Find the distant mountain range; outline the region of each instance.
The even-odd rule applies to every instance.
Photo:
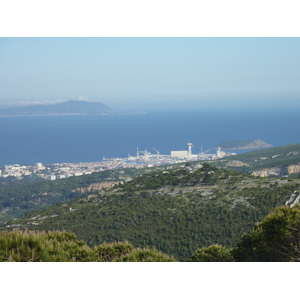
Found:
[[[8,108],[0,109],[0,117],[11,116],[35,116],[58,115],[95,115],[110,114],[115,112],[111,108],[99,102],[80,101],[74,100],[67,101],[53,104],[41,105],[43,104],[23,107],[12,107]]]

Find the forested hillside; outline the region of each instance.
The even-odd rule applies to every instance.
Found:
[[[37,230],[67,230],[75,233],[77,237],[87,242],[90,247],[106,242],[114,242],[127,240],[136,247],[154,247],[174,257],[178,260],[187,260],[196,249],[214,244],[221,244],[228,247],[233,247],[243,234],[250,232],[255,223],[261,220],[277,206],[283,205],[294,191],[300,191],[300,179],[259,178],[210,166],[211,165],[198,163],[192,166],[177,166],[172,169],[147,173],[107,190],[77,198],[67,203],[59,203],[42,211],[33,212],[22,218],[7,223],[1,228],[7,230],[14,228]]]
[[[126,181],[139,175],[153,171],[170,170],[184,164],[174,165],[157,166],[152,168],[114,170],[108,170],[91,174],[52,181],[46,181],[40,178],[26,178],[19,180],[14,177],[0,178],[0,224],[13,218],[23,216],[26,212],[30,212],[39,209],[48,207],[54,203],[59,202],[67,202],[86,193],[96,189],[95,186],[90,186],[96,183],[117,182]],[[254,170],[267,170],[263,176],[288,176],[296,178],[300,176],[300,144],[279,147],[264,150],[254,151],[238,155],[228,157],[208,162],[212,165],[234,171],[242,172],[246,174],[251,174],[255,171],[259,177],[261,172]],[[190,162],[191,166],[199,164],[199,162]],[[178,180],[173,178],[174,182],[173,187]]]
[[[91,184],[106,182],[117,182],[129,179],[133,176],[137,176],[147,170],[127,169],[122,170],[105,170],[107,171],[93,173],[89,175],[76,176],[59,180],[51,181],[40,179],[30,179],[26,178],[21,180],[11,177],[0,180],[0,223],[16,217],[22,216],[27,212],[48,207],[53,204],[59,202],[66,202],[71,200],[78,196],[83,195]]]
[[[90,248],[85,242],[78,240],[74,234],[63,231],[22,231],[15,229],[12,231],[4,231],[0,232],[0,262],[176,262],[174,258],[161,252],[154,248],[135,248],[132,244],[127,241],[121,242],[103,243]],[[207,247],[198,248],[186,261],[191,262],[300,262],[300,253],[299,249],[300,241],[300,225],[299,221],[300,215],[300,205],[295,203],[290,206],[278,207],[264,218],[262,222],[256,224],[249,234],[244,234],[234,247],[228,248],[218,244],[213,244]]]

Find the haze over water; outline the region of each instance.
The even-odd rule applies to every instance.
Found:
[[[0,108],[16,105],[46,104],[77,99],[103,103],[118,112],[147,111],[142,115],[75,116],[0,118],[0,165],[17,163],[21,164],[100,161],[103,157],[123,157],[136,154],[136,147],[154,153],[153,146],[163,154],[170,154],[170,150],[187,150],[187,143],[194,143],[193,153],[207,150],[224,141],[239,139],[260,139],[275,146],[299,143],[299,119],[297,113],[300,109],[300,38],[294,38],[143,38],[0,38]]]
[[[299,136],[300,120],[298,116],[298,112],[292,109],[280,110],[242,110],[244,111],[218,109],[202,110],[198,109],[193,111],[169,111],[151,112],[139,115],[70,116],[24,117],[14,117],[0,118],[0,137],[1,141],[0,154],[0,165],[11,164],[34,164],[38,162],[46,164],[69,162],[84,162],[101,161],[104,155],[107,158],[125,157],[129,155],[136,155],[136,149],[143,150],[147,149],[150,153],[155,153],[153,147],[163,154],[170,154],[170,150],[186,150],[189,142],[194,143],[193,153],[199,153],[202,147],[204,151],[209,149],[224,141],[240,139],[244,140],[251,139],[260,139],[275,146],[281,146],[289,144],[299,143]]]

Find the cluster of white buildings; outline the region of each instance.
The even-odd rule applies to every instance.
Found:
[[[138,168],[151,167],[157,165],[169,164],[188,161],[218,159],[228,155],[232,155],[235,153],[225,153],[219,148],[217,149],[216,154],[207,154],[211,149],[196,155],[192,153],[192,143],[187,143],[188,150],[176,151],[171,151],[171,155],[162,155],[154,148],[157,154],[152,154],[146,150],[142,151],[137,150],[137,156],[130,156],[126,158],[115,158],[107,159],[103,158],[103,161],[99,162],[81,163],[58,163],[44,166],[42,163],[36,163],[35,166],[20,165],[16,164],[12,165],[6,165],[1,171],[0,167],[0,177],[6,178],[10,176],[13,176],[20,179],[25,176],[37,176],[49,180],[53,180],[67,178],[73,176],[79,176],[111,169],[130,168]],[[144,155],[140,155],[141,152]]]
[[[93,162],[87,163],[58,163],[44,166],[42,163],[36,163],[35,166],[23,165],[13,164],[15,165],[5,165],[4,168],[0,169],[0,177],[5,178],[12,176],[21,179],[25,176],[36,176],[41,177],[48,180],[53,180],[67,178],[73,176],[79,176],[96,172],[100,172],[106,170],[112,169],[127,168],[142,168],[148,165],[142,164],[128,163],[118,160],[114,161]]]
[[[29,170],[27,166],[21,166],[17,164],[13,164],[15,165],[5,165],[5,169],[3,170],[4,171],[0,170],[0,177],[6,178],[10,176],[14,176],[15,177],[20,178],[23,176],[27,176],[32,174],[32,170]]]

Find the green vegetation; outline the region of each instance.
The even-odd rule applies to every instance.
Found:
[[[184,262],[199,248],[207,247],[213,244],[220,244],[229,248],[234,247],[244,233],[249,233],[256,222],[260,221],[277,206],[283,205],[294,191],[300,189],[300,179],[290,181],[273,178],[258,178],[235,172],[216,168],[207,164],[199,165],[199,163],[188,166],[173,166],[173,169],[145,173],[129,181],[96,194],[87,195],[64,203],[58,203],[44,210],[29,213],[26,217],[9,221],[1,227],[4,231],[16,228],[34,230],[66,230],[75,233],[78,238],[84,241],[91,247],[101,244],[128,240],[134,247],[145,248],[155,248]]]
[[[0,232],[0,261],[30,262],[43,261],[51,262],[82,261],[95,261],[97,258],[91,248],[90,248],[83,242],[77,240],[75,235],[65,232],[51,232],[51,233],[27,231],[23,232],[17,231],[11,232]]]
[[[122,261],[135,262],[139,261],[148,262],[156,261],[167,262],[175,262],[173,258],[160,252],[155,249],[137,249],[127,242],[119,243],[104,244],[91,248],[85,243],[77,239],[75,235],[67,232],[61,232],[57,231],[53,232],[23,231],[16,230],[12,232],[0,232],[0,262],[105,262]]]
[[[201,248],[202,249],[197,249],[194,253],[188,260],[190,262],[231,262],[235,261],[230,251],[224,247],[220,245],[210,245],[212,246]]]
[[[154,248],[136,248],[127,241],[123,242],[104,243],[90,248],[85,242],[78,240],[74,234],[67,232],[54,231],[50,232],[40,231],[25,231],[15,230],[10,232],[4,231],[0,232],[0,262],[175,262],[176,260],[171,256],[165,254]],[[198,248],[186,261],[191,262],[295,262],[300,261],[300,206],[291,207],[278,207],[261,222],[256,224],[250,233],[242,236],[242,237],[233,248],[229,249],[221,245],[215,244],[206,247]]]
[[[272,160],[281,163],[286,160],[293,162],[299,160],[300,144],[281,147],[247,153],[209,162],[193,162],[140,169],[107,170],[103,172],[53,181],[30,182],[21,180],[16,181],[9,179],[0,182],[0,229],[6,231],[14,230],[63,231],[73,232],[85,246],[77,251],[97,251],[92,261],[132,261],[137,260],[158,261],[157,254],[162,261],[172,259],[179,261],[297,261],[297,247],[287,248],[292,238],[288,235],[281,242],[288,251],[288,256],[284,257],[271,251],[272,243],[260,243],[265,237],[265,227],[258,227],[251,233],[254,225],[262,220],[278,206],[283,206],[295,191],[300,192],[300,177],[296,174],[288,178],[269,177],[265,178],[255,177],[235,171],[242,168],[246,173],[253,168],[261,168],[259,158],[265,162],[264,167]],[[88,192],[84,192],[92,183],[109,182],[120,182],[111,188]],[[251,166],[218,168],[237,158]],[[73,258],[57,253],[57,258],[66,261]],[[90,254],[86,254],[86,259],[91,259]],[[273,230],[270,226],[270,240]],[[287,222],[286,233],[290,230]],[[291,223],[295,229],[297,223]],[[298,218],[296,213],[294,221]]]
[[[261,261],[265,262],[272,261],[285,262],[294,261],[300,261],[300,207],[297,206],[292,208],[288,207],[278,207],[261,222],[255,226],[251,233],[243,236],[241,240],[238,243],[236,248],[232,252],[237,261]]]
[[[178,169],[178,164],[171,165],[148,168],[136,169],[108,170],[87,175],[52,181],[46,181],[40,178],[26,178],[19,180],[14,177],[0,178],[0,224],[6,222],[10,219],[23,216],[27,213],[46,208],[56,203],[63,203],[71,200],[84,194],[83,189],[95,183],[117,181],[125,181],[138,176],[152,172],[156,172],[156,176],[160,177],[169,185],[176,187],[180,180],[171,174],[173,170]],[[296,144],[280,147],[276,147],[269,149],[249,152],[209,162],[211,166],[225,168],[232,171],[242,172],[246,174],[250,174],[254,171],[260,169],[278,167],[282,170],[282,176],[287,174],[288,166],[294,164],[300,166],[300,144]],[[206,179],[201,179],[203,184],[206,180],[208,184],[220,184],[213,175],[208,174]],[[151,182],[155,181],[158,186],[165,183],[149,178],[146,185],[143,183],[145,190],[151,187]],[[239,167],[230,165],[230,162],[237,160],[247,165],[242,165]],[[297,173],[288,175],[292,178],[299,178],[300,174]],[[192,186],[201,183],[196,181],[187,183]],[[198,162],[190,162],[190,168],[200,163]],[[162,177],[160,171],[165,171]],[[135,189],[135,185],[131,188]],[[173,181],[168,181],[172,178]],[[171,173],[169,176],[167,172]]]
[[[48,207],[56,203],[69,201],[84,194],[79,188],[85,188],[94,183],[105,182],[120,181],[132,176],[136,176],[142,173],[145,170],[127,169],[124,170],[105,170],[107,171],[93,173],[89,175],[78,176],[52,181],[46,181],[42,179],[27,179],[19,180],[14,177],[10,177],[0,180],[0,213],[0,223],[16,217],[20,217],[24,215],[28,212]]]
[[[256,224],[250,233],[242,236],[235,247],[231,249],[226,249],[225,247],[218,245],[214,245],[196,250],[188,261],[194,262],[198,261],[207,262],[228,262],[232,261],[243,262],[296,262],[300,261],[300,206],[298,205],[292,208],[290,207],[278,207],[272,212],[261,222]]]
[[[126,241],[125,242],[121,242],[105,243],[102,244],[94,247],[94,251],[96,252],[98,257],[101,257],[102,261],[105,262],[111,262],[115,260],[116,259],[120,259],[121,257],[126,255],[134,250],[134,246]]]
[[[133,251],[126,255],[122,256],[119,258],[115,259],[116,262],[175,262],[176,260],[172,257],[165,254],[155,249],[134,249]]]
[[[279,147],[275,147],[268,149],[258,150],[232,156],[225,157],[211,162],[210,163],[215,166],[225,168],[231,170],[242,172],[247,174],[251,173],[256,170],[261,169],[278,167],[283,168],[283,174],[287,176],[287,167],[294,164],[300,164],[300,144],[295,144],[291,145],[283,146]],[[237,167],[227,166],[229,162],[236,160],[248,165],[250,166],[245,166]]]

